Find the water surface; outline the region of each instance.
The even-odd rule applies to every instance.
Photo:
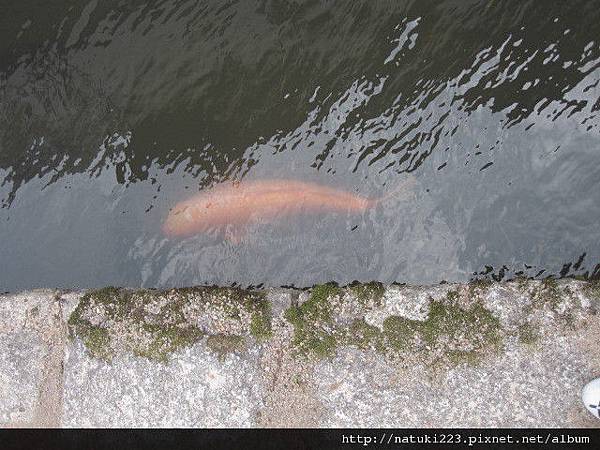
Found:
[[[600,2],[594,1],[205,1],[108,1],[3,2],[0,34],[0,288],[129,286],[164,287],[200,284],[279,285],[305,286],[326,281],[374,280],[419,283],[467,280],[475,276],[505,278],[520,274],[537,277],[598,274],[600,258]],[[175,203],[224,181],[284,178],[312,182],[373,198],[381,196],[411,176],[416,181],[411,195],[395,197],[361,214],[306,214],[253,225],[241,243],[230,242],[215,232],[182,239],[165,238],[160,227]]]

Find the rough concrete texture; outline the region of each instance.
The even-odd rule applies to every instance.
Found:
[[[2,386],[0,390],[0,424],[7,426],[60,426],[62,412],[63,364],[66,333],[66,325],[62,318],[62,304],[58,291],[48,290],[38,290],[20,294],[0,296],[0,378]]]
[[[580,388],[588,381],[588,374],[593,367],[578,346],[580,340],[572,341],[561,337],[554,341],[549,341],[545,347],[533,352],[524,348],[515,348],[500,356],[477,366],[463,366],[433,374],[419,366],[399,371],[371,353],[367,355],[348,350],[333,360],[319,365],[315,373],[320,400],[327,406],[328,413],[322,425],[330,427],[347,426],[395,427],[399,424],[406,427],[540,427],[599,426],[583,408],[578,397]]]
[[[242,356],[231,354],[220,358],[201,343],[177,352],[168,364],[156,363],[146,359],[123,355],[113,359],[110,363],[89,357],[83,345],[78,341],[69,346],[65,372],[63,425],[69,427],[247,427],[252,425],[257,411],[262,405],[261,396],[263,380],[257,363],[258,349],[252,349]]]
[[[34,418],[35,410],[43,368],[42,363],[43,357],[46,350],[41,340],[32,332],[23,331],[9,334],[0,342],[0,365],[1,369],[0,376],[0,423],[31,423]]]
[[[275,289],[254,292],[228,288],[195,288],[166,291],[107,289],[83,292],[39,291],[0,296],[0,425],[6,426],[123,427],[251,427],[255,426],[352,427],[370,426],[401,427],[437,426],[598,427],[600,422],[585,410],[579,396],[584,383],[600,375],[600,284],[573,280],[517,281],[500,283],[443,284],[429,287],[389,286],[373,283],[346,286],[320,285],[309,290]]]

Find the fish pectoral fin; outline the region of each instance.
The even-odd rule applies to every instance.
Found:
[[[230,226],[225,229],[224,238],[229,242],[236,245],[241,243],[247,235],[247,229],[244,227],[234,227]]]

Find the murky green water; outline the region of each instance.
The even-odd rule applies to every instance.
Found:
[[[207,283],[253,285],[306,285],[331,280],[344,283],[357,279],[421,283],[469,279],[475,274],[507,278],[519,273],[534,276],[598,273],[600,258],[600,2],[596,1],[216,1],[104,1],[4,2],[0,22],[0,289],[11,290],[41,286],[84,287],[111,285],[162,287]],[[281,178],[311,182],[375,199],[409,178],[415,180],[410,195],[395,196],[358,214],[322,211],[251,223],[240,242],[225,239],[219,231],[176,238],[165,236],[161,229],[171,207],[200,191],[230,180],[255,181]]]

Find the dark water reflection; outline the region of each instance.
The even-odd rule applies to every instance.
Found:
[[[600,260],[600,1],[369,1],[172,1],[1,2],[0,32],[0,288],[9,290],[39,286],[168,286],[206,283],[254,285],[309,284],[330,280],[346,283],[355,279],[427,283],[443,280],[467,280],[476,273],[499,278],[521,273],[533,276],[597,273]],[[380,196],[409,176],[418,180],[413,195],[395,198],[361,215],[319,214],[255,225],[238,246],[213,234],[178,240],[166,239],[159,230],[171,206],[198,191],[227,180],[285,178],[310,181],[370,196]]]

